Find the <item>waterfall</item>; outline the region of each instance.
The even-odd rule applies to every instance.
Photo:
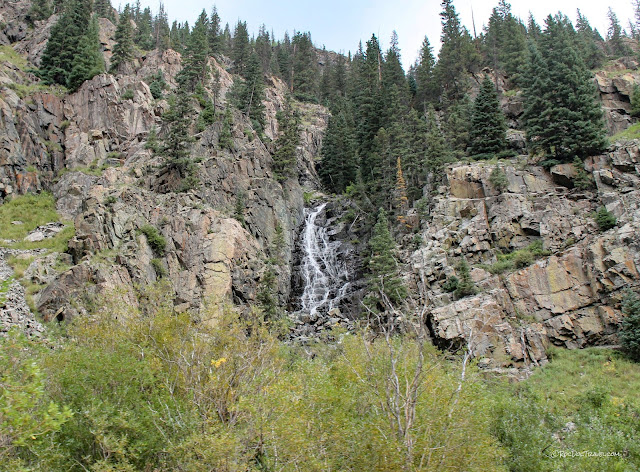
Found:
[[[338,306],[349,290],[348,270],[346,264],[337,257],[340,241],[331,241],[326,227],[317,223],[318,216],[322,214],[328,204],[324,203],[312,209],[304,208],[305,221],[302,236],[302,243],[303,257],[301,267],[301,273],[304,283],[304,288],[301,298],[301,312],[308,313],[313,316],[321,312],[325,313]]]

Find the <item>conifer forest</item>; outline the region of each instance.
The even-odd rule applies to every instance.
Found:
[[[210,472],[637,471],[640,464],[640,0],[627,0],[634,17],[618,17],[621,6],[612,3],[605,18],[588,18],[579,10],[520,17],[506,0],[498,0],[489,17],[462,23],[463,1],[443,0],[429,12],[441,22],[439,37],[425,37],[414,62],[395,30],[389,39],[372,35],[335,52],[318,43],[313,31],[289,31],[277,36],[271,26],[224,18],[224,9],[210,4],[189,22],[170,19],[168,5],[112,4],[110,0],[8,0],[0,3],[0,472]]]

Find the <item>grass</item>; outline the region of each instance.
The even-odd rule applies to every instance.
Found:
[[[606,74],[608,78],[613,78],[618,77],[623,75],[634,72],[630,69],[623,69],[621,70],[614,70],[606,71]]]
[[[6,298],[9,288],[13,281],[14,277],[9,277],[9,278],[1,282],[0,283],[0,307],[4,307],[4,306],[6,302]]]
[[[28,233],[38,227],[47,223],[60,221],[60,217],[56,211],[54,197],[49,193],[43,192],[37,195],[31,194],[16,197],[0,206],[0,239],[7,239],[16,240],[16,243],[2,243],[3,246],[18,249],[47,249],[51,252],[66,252],[68,241],[75,235],[75,229],[72,222],[64,222],[65,228],[54,237],[35,242],[28,242],[23,240]],[[22,221],[22,225],[13,225],[11,221]]]
[[[26,270],[36,257],[28,257],[24,258],[22,257],[10,256],[7,262],[13,270],[17,279],[22,279]]]
[[[23,99],[26,97],[36,93],[50,93],[60,97],[64,96],[68,91],[66,88],[59,85],[46,85],[42,83],[20,84],[15,83],[11,83],[7,86],[15,91],[18,96]]]
[[[106,163],[99,165],[94,160],[89,166],[85,166],[70,168],[64,168],[59,171],[56,177],[57,181],[64,175],[71,172],[79,172],[84,174],[93,176],[97,177],[101,177],[104,172],[107,168],[114,167],[119,167],[118,165],[114,166]],[[113,158],[117,159],[122,157],[121,153],[109,153],[106,158]]]
[[[8,62],[22,70],[27,67],[27,60],[21,56],[10,46],[4,45],[0,45],[0,62]]]
[[[611,143],[615,143],[617,141],[623,141],[627,140],[640,139],[640,123],[637,123],[626,129],[620,132],[615,135],[610,137],[609,140]]]
[[[552,359],[546,366],[536,369],[530,378],[517,384],[507,384],[503,378],[492,389],[496,394],[494,434],[511,451],[507,463],[510,470],[529,471],[544,471],[559,470],[568,471],[603,470],[618,471],[637,470],[640,453],[640,444],[636,439],[640,433],[640,364],[634,363],[618,352],[609,349],[590,348],[582,350],[551,349]],[[597,453],[616,453],[616,455],[595,457],[570,455],[582,451]]]

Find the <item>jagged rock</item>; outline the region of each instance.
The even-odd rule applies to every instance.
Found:
[[[55,236],[64,229],[65,225],[60,222],[53,222],[36,228],[27,235],[23,240],[30,242],[36,242],[41,241],[45,239],[51,238]]]
[[[640,83],[640,75],[637,70],[637,63],[631,64],[626,62],[624,57],[608,65],[608,71],[601,71],[596,73],[595,80],[605,113],[605,120],[610,134],[615,134],[627,128],[632,122],[630,114],[631,112],[631,106],[630,102],[633,89],[636,84]],[[634,69],[634,72],[624,72],[630,69]]]
[[[551,176],[554,182],[565,187],[570,188],[574,188],[574,180],[577,174],[577,170],[573,164],[559,164],[554,166],[550,170]]]
[[[636,141],[615,146],[611,153],[587,159],[585,169],[594,173],[598,193],[588,193],[557,186],[558,175],[569,180],[570,169],[556,169],[549,173],[538,167],[530,166],[519,171],[515,166],[502,164],[509,185],[498,195],[488,182],[492,168],[482,163],[454,165],[447,169],[448,186],[443,186],[433,198],[429,224],[421,235],[422,247],[409,256],[414,278],[408,281],[409,287],[429,301],[428,318],[436,341],[443,346],[456,346],[469,342],[469,332],[475,333],[473,348],[476,355],[490,359],[489,368],[514,365],[519,366],[544,362],[546,346],[553,344],[570,348],[616,344],[620,318],[619,303],[626,289],[638,286],[640,281],[640,180],[637,169],[640,154]],[[458,260],[463,257],[471,264],[493,264],[497,250],[506,251],[522,248],[539,239],[553,254],[521,269],[496,277],[477,267],[472,267],[471,276],[481,293],[456,301],[442,287],[453,274]],[[591,215],[602,203],[618,217],[618,226],[600,234]]]

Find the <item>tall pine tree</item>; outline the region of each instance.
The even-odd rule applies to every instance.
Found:
[[[578,52],[573,27],[566,17],[559,14],[547,17],[545,30],[538,42],[539,47],[530,43],[528,78],[524,91],[525,101],[525,109],[524,118],[528,141],[532,149],[544,151],[550,157],[558,160],[571,161],[577,156],[583,158],[600,152],[605,146],[602,112],[596,100],[595,90],[590,74]]]
[[[470,153],[474,155],[494,153],[498,153],[506,148],[506,126],[504,116],[501,110],[493,81],[487,75],[483,82],[479,93],[474,103],[473,113],[471,121],[470,142]]]
[[[129,62],[134,59],[133,46],[133,28],[131,22],[131,12],[130,5],[127,4],[120,16],[117,28],[116,27],[115,38],[116,43],[113,48],[113,54],[111,60],[110,72],[115,73],[119,70],[120,66]]]

